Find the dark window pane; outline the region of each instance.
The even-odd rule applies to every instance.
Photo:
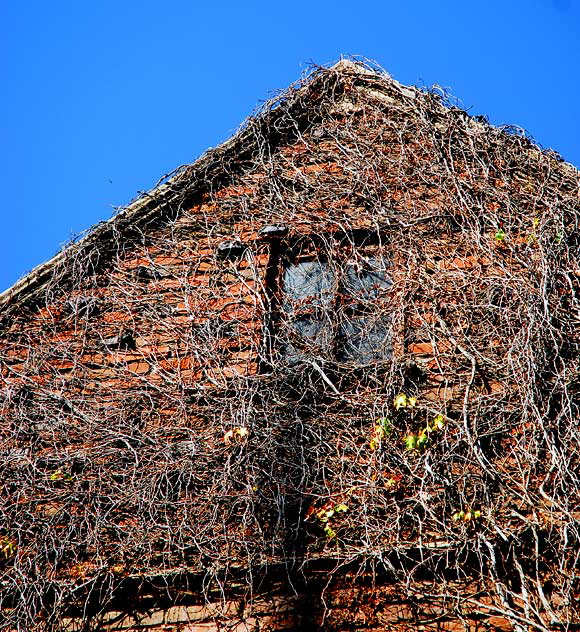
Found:
[[[333,359],[355,366],[363,366],[389,359],[392,355],[391,319],[385,314],[385,304],[381,305],[381,296],[393,285],[388,273],[388,265],[379,257],[369,257],[341,264],[339,268],[326,261],[303,261],[287,266],[284,271],[282,282],[282,316],[278,333],[280,337],[278,349],[288,364],[296,364],[313,359]]]
[[[392,341],[390,324],[386,318],[375,318],[365,315],[351,317],[340,324],[338,335],[339,350],[337,359],[342,362],[346,362],[361,366],[390,359],[392,352]]]
[[[327,262],[319,261],[306,261],[288,266],[284,272],[283,287],[284,296],[283,307],[286,312],[292,312],[296,307],[296,303],[304,303],[321,306],[330,304],[333,300],[334,288],[334,275]]]
[[[392,282],[387,273],[387,267],[385,263],[379,259],[372,257],[359,261],[348,263],[345,267],[342,283],[343,293],[359,299],[370,299],[377,298],[382,290],[388,289],[392,286]]]
[[[333,303],[335,288],[334,275],[327,262],[321,261],[304,261],[287,267],[284,273],[282,307],[285,315],[280,332],[282,338],[281,351],[288,363],[294,364],[312,357],[318,357],[330,348],[332,340],[332,323],[325,309]]]
[[[324,313],[313,313],[311,314],[298,316],[291,319],[286,323],[283,332],[284,339],[281,346],[281,351],[288,363],[293,364],[310,358],[323,356],[330,349],[332,341],[332,328],[329,320]]]

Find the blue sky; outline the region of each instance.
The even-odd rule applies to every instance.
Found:
[[[372,58],[402,83],[447,86],[472,114],[486,114],[494,124],[511,123],[525,128],[543,145],[557,150],[567,160],[580,167],[580,0],[490,0],[480,3],[425,0],[250,2],[221,2],[126,0],[72,1],[0,0],[0,67],[4,96],[0,101],[1,172],[5,181],[0,206],[0,292],[28,271],[52,256],[70,238],[111,214],[176,166],[193,161],[204,150],[225,140],[258,104],[299,77],[309,63],[326,64],[336,61],[342,52]]]

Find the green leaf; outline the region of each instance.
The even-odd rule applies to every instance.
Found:
[[[440,414],[439,414],[433,419],[432,424],[432,429],[436,431],[438,431],[442,430],[445,426],[445,422],[444,417]]]
[[[6,536],[0,536],[0,553],[7,559],[14,556],[17,547],[15,543],[11,539]]]
[[[416,449],[418,441],[418,440],[416,435],[409,435],[404,438],[404,441],[406,446],[406,450],[411,450]]]
[[[324,531],[328,538],[331,539],[335,538],[337,534],[336,533],[329,525],[327,525],[324,527]]]
[[[403,407],[407,406],[408,399],[406,394],[402,393],[399,393],[394,399],[394,405],[396,410],[398,410]]]
[[[419,437],[417,441],[417,448],[421,449],[427,446],[429,442],[429,436],[425,433],[422,432]]]
[[[387,437],[391,435],[393,431],[392,421],[387,417],[383,417],[376,420],[377,427],[382,431],[383,437]]]

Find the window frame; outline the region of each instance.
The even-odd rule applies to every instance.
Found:
[[[284,277],[290,266],[314,261],[322,263],[329,261],[335,267],[330,274],[333,278],[334,286],[327,299],[316,299],[309,305],[306,300],[299,310],[305,317],[316,312],[329,316],[330,337],[329,342],[332,349],[325,360],[344,368],[362,368],[389,363],[398,353],[401,345],[396,341],[398,330],[394,319],[393,300],[395,289],[395,259],[384,255],[391,250],[384,234],[369,229],[356,229],[346,232],[331,232],[321,235],[306,235],[290,238],[270,239],[270,256],[265,282],[267,303],[265,341],[266,345],[265,358],[270,369],[274,366],[292,367],[312,363],[306,354],[296,351],[296,361],[283,358],[288,353],[280,349],[279,333],[284,326],[284,315],[294,311],[287,306],[288,300]],[[348,293],[345,289],[346,268],[357,260],[353,255],[367,249],[378,248],[383,266],[375,268],[388,273],[383,279],[388,286],[376,289],[377,294],[372,300],[379,300],[385,304],[385,324],[381,325],[382,317],[377,327],[389,328],[382,344],[388,345],[388,349],[373,358],[356,362],[357,351],[346,352],[348,337],[340,329],[357,326],[356,322],[373,313],[372,309],[365,310],[363,305],[368,304],[369,298],[357,301],[355,292],[347,299]],[[372,350],[365,352],[361,343],[360,353],[374,354]],[[345,314],[349,314],[345,320],[339,319]],[[334,272],[338,269],[340,273],[337,278]],[[364,286],[360,294],[365,295]]]

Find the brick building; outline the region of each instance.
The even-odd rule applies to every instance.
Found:
[[[1,442],[0,585],[4,630],[138,630],[178,632],[209,630],[381,630],[574,629],[580,624],[578,558],[580,548],[579,307],[579,172],[552,152],[543,151],[515,128],[497,128],[450,105],[440,95],[403,86],[365,63],[345,61],[319,69],[268,104],[230,140],[174,174],[0,296]]]

